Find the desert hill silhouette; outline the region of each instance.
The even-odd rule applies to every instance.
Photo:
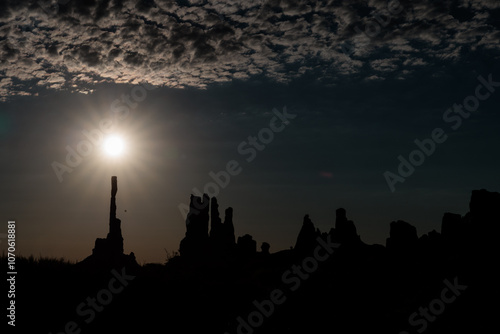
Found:
[[[164,264],[138,265],[133,254],[124,254],[120,220],[116,216],[117,177],[112,177],[109,232],[105,239],[97,238],[92,254],[77,264],[46,259],[20,258],[18,264],[19,270],[18,331],[38,333],[135,333],[153,332],[182,333],[314,333],[327,331],[333,333],[455,333],[489,331],[495,328],[499,309],[498,267],[500,216],[500,194],[482,189],[472,191],[468,213],[463,216],[453,213],[444,213],[440,232],[431,231],[418,237],[416,228],[407,222],[399,220],[390,223],[390,233],[385,245],[370,245],[363,242],[345,208],[335,210],[335,223],[329,231],[321,231],[314,226],[313,217],[304,215],[294,248],[270,253],[273,246],[264,241],[259,245],[250,235],[235,237],[237,222],[233,222],[233,208],[224,209],[224,221],[220,216],[217,198],[190,196],[190,210],[186,219],[186,235],[179,243],[179,254]]]

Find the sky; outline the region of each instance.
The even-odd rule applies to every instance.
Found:
[[[81,260],[90,254],[96,238],[107,236],[111,175],[118,175],[117,215],[122,221],[125,253],[134,252],[139,263],[164,262],[167,254],[176,251],[185,232],[185,216],[190,194],[208,193],[217,196],[221,211],[233,206],[236,237],[250,233],[258,243],[269,242],[272,253],[293,246],[306,213],[322,232],[334,226],[336,208],[344,207],[364,242],[385,244],[391,220],[404,220],[416,226],[419,235],[439,229],[444,212],[466,214],[472,189],[500,190],[498,145],[500,141],[498,104],[500,100],[500,2],[495,0],[419,1],[238,1],[110,1],[0,1],[0,206],[2,246],[4,250],[8,219],[17,221],[17,254]],[[120,135],[125,143],[124,154],[115,158],[104,154],[102,142],[110,135]]]

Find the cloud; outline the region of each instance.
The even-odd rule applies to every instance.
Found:
[[[392,59],[380,59],[374,60],[370,62],[370,66],[375,70],[381,72],[392,72],[398,69],[398,63],[397,65],[398,59],[396,58]]]
[[[266,0],[249,2],[241,0],[175,1],[171,0],[113,1],[40,0],[20,1],[8,0],[0,4],[0,76],[11,80],[0,80],[0,99],[4,100],[10,96],[35,94],[37,87],[88,91],[88,86],[99,82],[122,83],[137,83],[145,81],[153,85],[175,87],[193,86],[203,88],[210,84],[238,79],[245,79],[261,74],[279,82],[286,82],[312,71],[324,70],[323,77],[333,81],[347,75],[358,74],[364,69],[372,69],[365,77],[377,78],[377,72],[391,72],[410,73],[413,66],[429,66],[435,61],[459,62],[466,49],[498,50],[499,30],[491,16],[500,6],[496,0],[433,1],[379,0],[340,2],[336,1]],[[395,7],[402,10],[392,13],[390,9]]]

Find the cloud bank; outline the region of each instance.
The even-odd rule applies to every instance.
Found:
[[[470,52],[499,50],[500,33],[498,19],[500,4],[497,0],[423,1],[391,0],[340,1],[266,0],[258,1],[220,0],[144,0],[140,1],[96,0],[23,1],[9,0],[0,2],[0,101],[16,95],[36,95],[41,89],[66,90],[88,93],[94,85],[105,82],[134,84],[144,82],[159,86],[204,88],[211,84],[261,75],[278,82],[287,82],[308,73],[316,75],[319,80],[333,80],[369,70],[365,80],[383,80],[390,72],[402,79],[422,67],[437,62],[459,62]]]

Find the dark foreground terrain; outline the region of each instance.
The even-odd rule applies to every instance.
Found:
[[[110,211],[110,232],[106,239],[98,239],[92,255],[80,263],[72,264],[62,260],[23,258],[17,259],[16,331],[22,333],[326,333],[489,333],[497,331],[500,294],[498,268],[500,212],[500,194],[481,190],[472,192],[469,213],[464,216],[448,213],[444,214],[440,233],[433,231],[418,238],[416,228],[403,221],[392,222],[386,246],[365,244],[357,234],[354,223],[348,220],[345,209],[337,209],[335,226],[328,232],[320,232],[306,215],[294,249],[269,254],[269,245],[263,243],[259,252],[254,240],[248,234],[235,240],[231,208],[226,209],[224,222],[220,219],[216,199],[192,197],[186,235],[180,245],[180,254],[172,258],[164,265],[137,265],[133,254],[123,254],[123,241],[115,206],[116,184],[115,178]],[[7,265],[2,257],[2,268]]]

